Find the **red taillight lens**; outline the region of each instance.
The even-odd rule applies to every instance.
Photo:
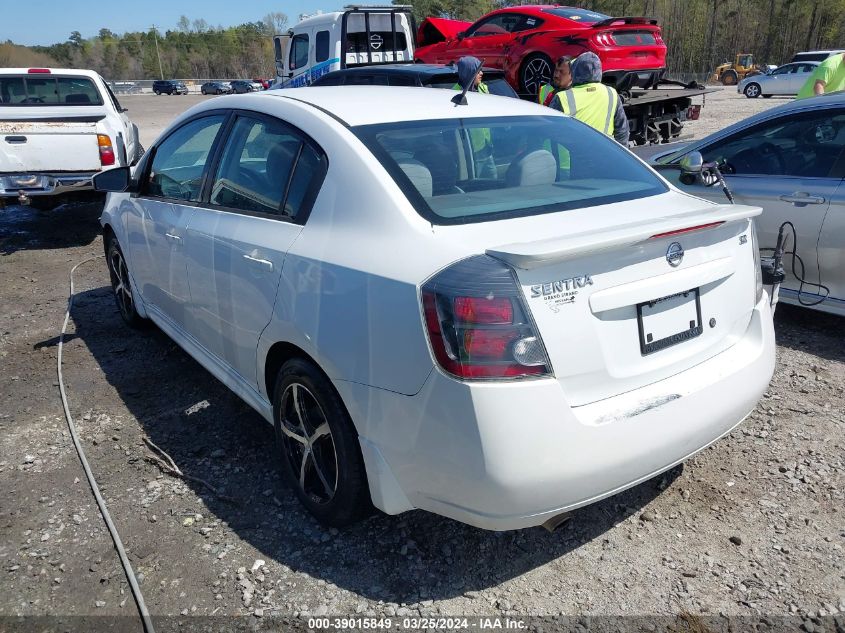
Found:
[[[30,74],[51,74],[51,70],[47,68],[31,68],[26,71]]]
[[[442,272],[423,286],[422,301],[427,332],[436,361],[448,373],[463,379],[513,378],[551,375],[550,364],[541,340],[523,302],[520,289],[510,269],[502,263],[487,256],[479,256],[462,261]]]
[[[513,307],[509,298],[505,297],[496,297],[492,298],[482,297],[455,297],[454,310],[457,320],[464,323],[497,325],[513,323]]]
[[[115,164],[116,160],[115,153],[109,135],[98,134],[98,143],[101,165],[104,166],[111,166]]]
[[[610,32],[601,32],[596,35],[594,39],[599,46],[610,47],[615,46],[616,42]]]

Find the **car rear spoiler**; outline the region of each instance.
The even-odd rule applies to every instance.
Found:
[[[613,226],[598,231],[592,230],[549,239],[505,245],[486,250],[486,254],[520,269],[532,269],[565,261],[584,255],[615,248],[634,245],[653,238],[657,239],[677,234],[710,228],[727,223],[755,217],[762,213],[762,208],[742,205],[720,205],[682,214],[658,218],[652,220]]]
[[[96,123],[106,118],[106,114],[98,115],[80,115],[76,116],[72,115],[64,116],[42,117],[37,116],[37,112],[30,117],[19,116],[13,117],[0,117],[0,123]]]
[[[640,17],[614,17],[592,24],[592,28],[604,28],[623,25],[643,25],[658,26],[658,20],[654,18]]]

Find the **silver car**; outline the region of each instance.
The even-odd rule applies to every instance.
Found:
[[[721,188],[681,184],[679,165],[682,158],[693,151],[700,152],[705,161],[724,161],[725,179],[738,204],[760,206],[765,211],[756,219],[760,248],[774,248],[781,225],[788,220],[794,225],[798,242],[797,253],[801,260],[787,256],[784,262],[788,277],[781,291],[781,301],[813,307],[819,310],[845,316],[845,150],[845,91],[791,102],[758,114],[684,147],[652,156],[651,163],[672,183],[693,194],[714,201],[725,202]],[[806,280],[803,285],[795,276],[795,271]]]
[[[777,95],[784,96],[795,96],[800,91],[804,84],[820,62],[809,61],[805,62],[790,63],[777,68],[766,74],[747,77],[740,82],[737,87],[738,92],[749,98],[756,98],[760,96],[767,98]]]

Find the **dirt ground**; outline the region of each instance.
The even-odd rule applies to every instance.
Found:
[[[588,616],[702,616],[744,616],[755,626],[785,623],[786,630],[842,631],[845,608],[845,320],[782,306],[776,314],[778,366],[770,388],[750,418],[733,434],[664,476],[577,512],[571,522],[553,534],[540,529],[501,533],[486,532],[420,511],[394,517],[377,515],[346,531],[324,529],[311,519],[281,485],[276,471],[272,432],[262,419],[153,326],[140,333],[124,327],[114,304],[103,259],[81,267],[76,278],[77,297],[66,342],[64,372],[71,406],[93,469],[141,583],[147,605],[165,628],[182,629],[198,623],[217,631],[221,624],[198,616],[238,616],[251,626],[278,615],[302,623],[307,616],[387,616],[395,619],[418,615],[573,616],[571,631],[590,628]],[[68,271],[75,263],[102,252],[97,203],[66,205],[50,212],[8,206],[0,216],[0,630],[26,629],[25,615],[71,618],[62,630],[79,630],[72,616],[123,616],[115,630],[142,630],[123,571],[72,446],[62,412],[56,377],[57,342],[68,293]],[[199,97],[130,97],[123,99],[141,128],[145,147],[168,120]],[[702,119],[689,129],[703,135],[779,100],[747,100],[728,90],[709,98]],[[150,461],[144,436],[166,451],[193,481],[171,478]],[[60,629],[55,620],[38,621],[38,630]],[[641,630],[659,630],[646,619]],[[207,481],[218,494],[196,481]]]

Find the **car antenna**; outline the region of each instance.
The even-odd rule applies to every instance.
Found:
[[[468,102],[466,98],[466,94],[470,87],[474,81],[475,75],[473,77],[463,89],[461,93],[452,97],[451,101],[455,106],[468,105]],[[476,76],[479,70],[480,72],[483,67],[483,60],[479,60],[482,62],[478,67],[478,71],[476,71]]]

